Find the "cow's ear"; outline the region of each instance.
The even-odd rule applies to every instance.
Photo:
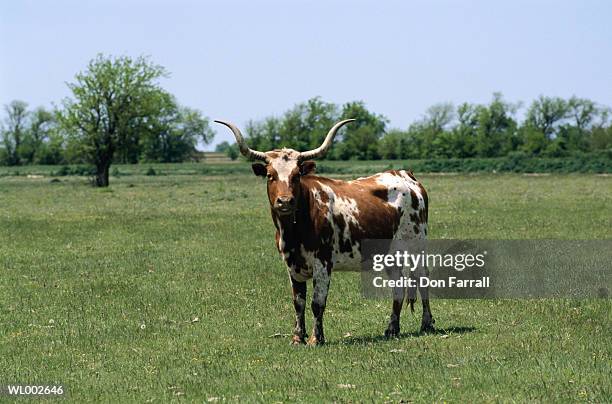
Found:
[[[300,174],[302,175],[306,175],[314,173],[316,168],[316,164],[315,161],[309,160],[301,163],[300,170]]]
[[[252,169],[255,175],[258,176],[266,177],[267,175],[267,171],[265,165],[260,163],[253,163],[252,165]]]

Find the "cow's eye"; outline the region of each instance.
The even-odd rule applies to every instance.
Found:
[[[267,176],[267,177],[269,180],[273,180],[273,178],[272,174],[268,173]]]

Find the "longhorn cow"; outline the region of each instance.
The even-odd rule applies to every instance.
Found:
[[[276,245],[287,267],[293,294],[293,301],[296,319],[292,340],[293,344],[319,345],[324,343],[323,316],[325,310],[331,276],[334,271],[359,270],[361,259],[361,243],[367,239],[425,239],[427,234],[428,199],[426,191],[413,175],[411,171],[393,170],[350,181],[342,181],[314,175],[316,165],[313,159],[323,156],[331,146],[335,135],[340,128],[355,119],[348,119],[337,123],[330,129],[321,146],[313,150],[302,152],[286,148],[263,152],[249,149],[239,129],[230,122],[214,121],[228,127],[233,133],[242,154],[249,159],[264,162],[251,164],[255,175],[267,178],[267,191],[273,222],[276,228]],[[389,337],[398,336],[400,331],[400,315],[405,297],[405,288],[399,287],[393,290],[392,311],[385,336]],[[311,306],[314,317],[312,336],[306,341],[305,315],[307,283],[311,278],[313,282],[313,294]],[[432,330],[434,321],[430,309],[427,288],[419,288],[423,309],[421,327],[422,332]],[[408,300],[412,309],[416,298],[416,290],[408,289]]]

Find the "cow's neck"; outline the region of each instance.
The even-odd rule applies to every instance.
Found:
[[[294,215],[280,216],[273,213],[274,220],[279,233],[279,250],[286,254],[294,251],[299,243],[299,232],[297,226],[297,219]],[[297,217],[297,211],[295,215]]]
[[[302,243],[303,238],[307,235],[312,233],[310,215],[310,203],[308,191],[302,186],[302,192],[300,192],[300,197],[297,204],[297,211],[292,215],[280,216],[273,212],[272,215],[279,232],[280,242],[279,247],[284,254],[296,252]]]

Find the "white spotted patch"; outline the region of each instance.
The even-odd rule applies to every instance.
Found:
[[[323,203],[320,192],[319,191],[317,188],[313,188],[311,192],[312,192],[314,198],[318,205],[323,206],[327,206],[329,209],[329,203]]]
[[[402,214],[397,231],[394,235],[394,239],[412,239],[416,238],[421,239],[425,238],[425,230],[427,227],[427,223],[418,223],[419,232],[415,234],[414,224],[410,218],[410,214],[418,214],[419,210],[425,208],[425,204],[424,199],[417,181],[410,177],[406,171],[401,170],[399,176],[391,173],[383,173],[375,175],[377,182],[388,189],[387,203],[397,209],[402,209]],[[418,199],[418,210],[413,209],[411,191],[414,192]]]
[[[359,208],[356,200],[352,198],[347,198],[339,197],[328,185],[318,182],[322,191],[313,190],[313,194],[318,204],[327,207],[327,214],[326,218],[333,228],[332,251],[332,261],[334,265],[334,270],[339,271],[354,271],[359,270],[361,258],[359,242],[353,242],[352,239],[349,224],[351,224],[358,228],[362,228],[358,219],[359,213]],[[341,252],[340,244],[341,240],[351,240],[351,251],[347,252]],[[334,220],[334,216],[341,215],[346,225],[341,229]],[[325,192],[328,202],[323,204],[320,192]]]
[[[344,198],[336,195],[332,188],[318,181],[319,186],[321,187],[322,191],[326,193],[328,197],[329,203],[327,203],[329,210],[335,215],[341,215],[346,223],[351,223],[359,227],[358,214],[359,216],[359,210],[356,199],[350,198]]]
[[[320,260],[315,257],[314,252],[310,251],[306,251],[303,245],[301,245],[299,254],[303,257],[304,261],[304,267],[299,269],[301,270],[298,273],[294,267],[290,267],[290,275],[296,280],[302,282],[312,278],[314,269],[317,264],[321,264]]]
[[[409,176],[399,176],[389,173],[381,173],[376,176],[377,182],[387,188],[388,192],[387,200],[389,204],[396,208],[400,208],[404,209],[411,208],[412,199],[410,194],[411,190],[419,194],[421,193],[416,181],[412,180]]]
[[[301,255],[304,259],[306,268],[302,268],[298,274],[294,269],[291,269],[290,274],[296,281],[304,281],[313,278],[315,285],[313,292],[313,300],[320,304],[324,304],[328,293],[329,283],[329,276],[325,264],[319,259],[315,257],[315,253],[311,251],[306,251],[302,245],[301,248]]]

